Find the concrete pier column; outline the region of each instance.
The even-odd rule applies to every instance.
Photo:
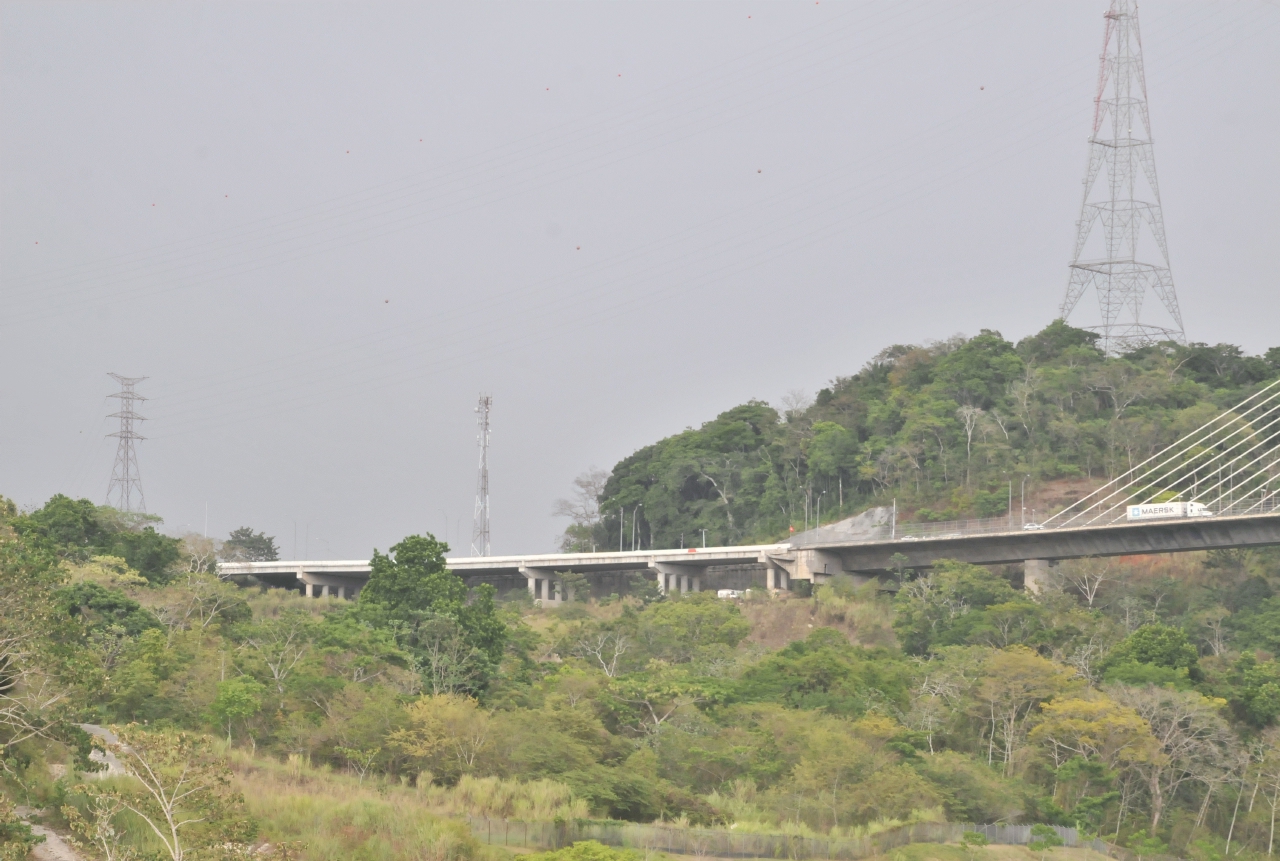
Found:
[[[781,590],[788,591],[790,590],[790,574],[784,569],[779,569],[779,587]]]
[[[766,577],[766,587],[769,592],[774,592],[777,586],[777,577],[778,569],[771,566],[767,568]]]
[[[694,576],[692,579],[692,592],[700,592],[701,588],[700,577]]]
[[[327,584],[323,584],[321,588],[322,588],[322,597],[330,597],[331,593],[331,587]]]
[[[1024,590],[1033,594],[1039,594],[1049,587],[1051,580],[1051,568],[1057,564],[1049,560],[1039,559],[1029,559],[1024,561]]]
[[[691,591],[695,573],[701,573],[701,567],[691,565],[652,561],[649,566],[655,574],[660,591],[666,595],[671,595],[677,592],[683,594]]]
[[[538,568],[521,564],[518,572],[525,577],[530,597],[535,602],[541,601],[548,605],[562,596],[556,594],[556,586],[559,582],[553,570],[546,568]]]

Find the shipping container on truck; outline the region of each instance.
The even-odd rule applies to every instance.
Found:
[[[1127,506],[1127,517],[1128,521],[1143,521],[1147,520],[1212,516],[1212,512],[1204,504],[1193,502],[1167,502]]]

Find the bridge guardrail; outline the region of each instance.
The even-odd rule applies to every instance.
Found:
[[[1054,523],[1051,516],[1042,523],[1022,523],[1021,518],[997,517],[967,520],[899,523],[895,527],[886,525],[877,529],[878,534],[846,543],[851,545],[895,540],[902,541],[959,538],[982,535],[1018,533],[1028,529],[1043,530],[1069,529],[1115,525],[1126,522],[1127,505],[1117,505],[1103,512],[1068,523]],[[1212,517],[1265,515],[1280,513],[1280,496],[1261,499],[1248,499],[1214,507]],[[818,539],[797,546],[822,545],[828,543]],[[1142,523],[1160,523],[1169,521],[1153,519]]]

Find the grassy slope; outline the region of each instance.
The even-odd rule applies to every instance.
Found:
[[[271,842],[302,841],[307,845],[301,857],[315,861],[398,861],[402,859],[468,859],[496,856],[472,838],[465,824],[440,818],[412,789],[367,781],[362,783],[351,777],[237,754],[234,763],[238,787],[244,795],[249,812],[260,821],[262,838]]]
[[[464,778],[457,786],[448,788],[428,784],[420,788],[371,776],[363,781],[349,774],[309,766],[298,756],[283,764],[269,758],[256,758],[241,750],[230,752],[239,790],[244,794],[249,812],[261,822],[261,837],[269,841],[301,841],[307,844],[303,857],[317,861],[352,859],[359,861],[393,861],[397,859],[478,859],[506,857],[504,850],[487,847],[473,839],[467,826],[456,818],[465,814],[535,821],[584,818],[589,814],[585,802],[572,799],[567,787],[548,781],[509,781],[496,778]]]

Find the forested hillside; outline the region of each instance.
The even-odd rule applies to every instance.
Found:
[[[1258,358],[1229,345],[1169,344],[1110,359],[1094,347],[1095,334],[1058,322],[1014,345],[992,330],[922,346],[896,345],[882,351],[856,375],[837,378],[809,403],[797,400],[783,413],[760,401],[737,406],[703,425],[650,445],[618,463],[610,475],[580,480],[600,494],[577,505],[561,504],[557,512],[575,518],[563,541],[566,550],[616,547],[620,541],[658,549],[698,543],[727,544],[776,539],[815,522],[820,506],[823,522],[895,499],[907,519],[944,520],[1004,514],[1011,482],[1019,506],[1023,478],[1028,475],[1028,493],[1052,506],[1053,482],[1100,483],[1250,394],[1258,384],[1280,376],[1280,346]]]

